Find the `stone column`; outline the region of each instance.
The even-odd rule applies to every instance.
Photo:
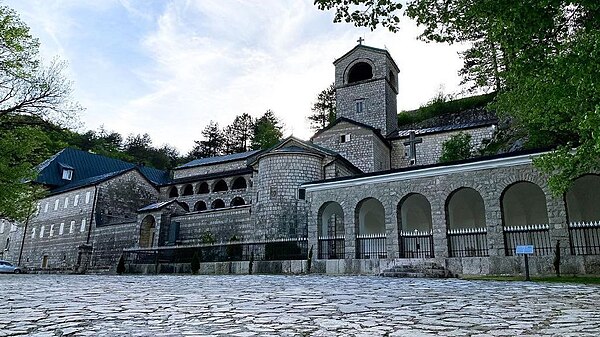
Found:
[[[386,237],[387,255],[389,259],[399,258],[399,244],[398,229],[396,211],[396,205],[393,205],[393,202],[388,202],[385,206],[385,215]]]
[[[448,257],[448,248],[446,232],[447,228],[446,220],[444,210],[445,201],[438,196],[435,200],[431,200],[432,220],[432,225],[434,248],[434,258],[444,258]]]
[[[505,254],[504,241],[501,210],[499,199],[485,198],[484,203],[486,220],[488,252],[489,256],[504,256]]]
[[[356,258],[356,232],[354,214],[353,210],[348,210],[343,207],[344,213],[345,240],[345,258],[349,258],[353,259]]]
[[[561,254],[563,256],[571,254],[570,248],[569,233],[566,212],[566,208],[562,198],[551,197],[547,202],[549,225],[550,239],[552,247],[555,247],[557,240],[560,240]]]
[[[308,200],[310,200],[308,197],[307,200],[311,206],[308,210],[307,219],[307,225],[308,247],[309,251],[312,246],[313,248],[313,260],[317,260],[319,255],[318,236],[318,223],[317,225],[318,217],[318,211],[315,211],[311,208],[315,205]]]

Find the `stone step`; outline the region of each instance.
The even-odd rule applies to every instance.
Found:
[[[446,278],[453,277],[452,273],[443,267],[433,262],[424,262],[419,264],[409,265],[398,265],[385,270],[379,276],[390,277],[397,277],[420,278]]]

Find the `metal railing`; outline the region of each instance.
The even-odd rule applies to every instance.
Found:
[[[434,258],[434,248],[432,231],[400,231],[399,236],[399,258]]]
[[[238,242],[220,243],[190,246],[147,248],[149,249],[129,249],[124,251],[125,257],[128,263],[137,264],[176,263],[190,263],[195,253],[197,253],[201,262],[248,261],[253,258],[256,261],[293,260],[305,260],[308,256],[308,238],[287,238],[282,239],[253,242]]]
[[[599,220],[594,222],[582,222],[570,223],[568,227],[569,231],[570,246],[572,255],[600,255],[600,224]]]
[[[534,245],[534,255],[538,256],[543,255],[552,255],[554,250],[551,243],[548,224],[539,224],[537,225],[515,226],[505,226],[503,229],[505,253],[506,256],[515,256],[515,251],[517,245]]]
[[[361,234],[357,235],[356,240],[356,258],[361,259],[372,259],[387,258],[386,237],[386,233],[377,233],[373,234]]]
[[[328,237],[330,236],[318,237],[318,259],[345,259],[345,236],[336,236]]]
[[[450,257],[483,257],[488,256],[487,237],[487,228],[463,228],[461,229],[448,229],[447,234],[448,248]]]

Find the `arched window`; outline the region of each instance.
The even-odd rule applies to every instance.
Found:
[[[169,196],[169,198],[174,198],[179,196],[179,194],[176,186],[172,186],[169,190],[168,194]]]
[[[227,191],[228,189],[227,183],[223,180],[221,179],[214,184],[213,188],[213,192],[216,192]]]
[[[574,181],[568,191],[566,192],[565,197],[570,238],[571,253],[574,255],[600,255],[600,175],[589,174],[580,177]]]
[[[357,244],[356,246],[357,258],[363,259],[372,258],[387,258],[385,223],[385,213],[384,208],[380,201],[374,198],[367,198],[358,203],[355,212],[355,222],[357,237]]]
[[[198,194],[206,194],[210,193],[209,186],[206,182],[202,182],[198,187]]]
[[[396,86],[396,81],[395,76],[392,70],[390,70],[389,73],[389,81],[393,88],[394,87]]]
[[[211,205],[211,209],[218,209],[226,207],[224,201],[220,199],[217,199],[213,201]]]
[[[193,186],[190,184],[186,184],[183,191],[183,196],[186,196],[193,195]]]
[[[153,246],[154,236],[155,220],[152,215],[148,215],[141,221],[140,231],[140,235],[139,244],[140,248],[149,248]]]
[[[207,206],[205,202],[201,200],[197,202],[196,203],[194,206],[194,211],[202,211],[207,210]]]
[[[189,212],[190,209],[188,204],[184,202],[182,202],[180,203],[182,208],[187,212]]]
[[[242,177],[237,177],[233,182],[231,189],[234,190],[241,189],[245,189],[247,188],[247,184],[245,179]]]
[[[485,210],[483,198],[477,191],[471,188],[459,188],[450,194],[446,202],[447,240],[448,238],[449,257],[488,256],[487,241],[487,230],[485,220]]]
[[[231,207],[240,206],[245,205],[245,202],[243,198],[239,197],[234,197],[236,198],[233,198],[230,204]]]
[[[353,67],[349,70],[348,77],[348,84],[352,83],[365,80],[371,79],[373,76],[373,71],[371,65],[365,62],[359,62],[352,66]]]
[[[326,202],[320,208],[318,214],[318,251],[319,259],[341,259],[345,257],[345,237],[344,218],[343,211],[340,204],[336,202]]]
[[[433,258],[433,245],[432,224],[431,205],[425,196],[417,193],[413,193],[406,196],[400,201],[397,207],[397,216],[399,235],[399,247],[400,257],[405,258]]]
[[[553,253],[553,248],[551,244],[550,239],[547,208],[546,203],[546,197],[542,189],[534,183],[521,181],[513,184],[506,188],[502,194],[501,203],[505,249],[505,255],[510,256],[515,255],[516,246],[523,245],[534,245],[534,255],[547,255]]]

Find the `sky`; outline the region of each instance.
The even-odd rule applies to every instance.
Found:
[[[447,94],[460,94],[458,71],[463,64],[458,54],[465,46],[428,43],[417,40],[420,29],[408,19],[404,20],[398,33],[391,33],[382,28],[373,31],[343,23],[333,24],[333,11],[319,11],[310,0],[8,0],[4,3],[15,10],[41,44],[41,54],[46,63],[56,57],[69,63],[65,74],[73,83],[73,98],[86,109],[80,115],[81,126],[79,131],[105,129],[126,135],[149,133],[155,146],[170,144],[184,154],[191,150],[195,140],[202,140],[201,131],[212,120],[223,126],[230,124],[236,115],[247,113],[257,118],[268,109],[272,109],[284,124],[284,135],[307,139],[312,135],[307,118],[318,94],[334,81],[334,61],[355,46],[359,37],[363,37],[365,45],[387,49],[400,67],[398,103],[399,111],[418,108],[441,91]]]

